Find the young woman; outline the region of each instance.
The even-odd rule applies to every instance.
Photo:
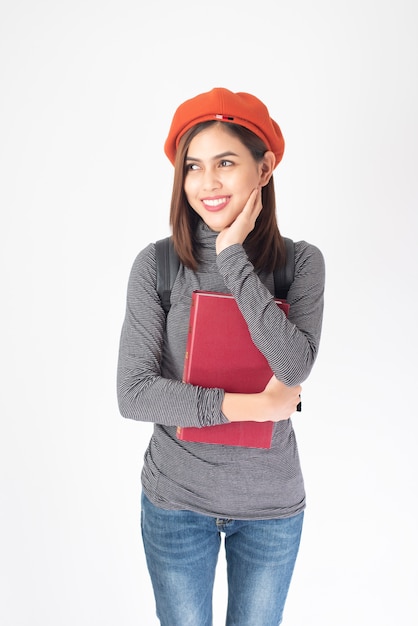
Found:
[[[142,476],[142,538],[156,602],[156,610],[162,626],[210,626],[212,622],[212,590],[222,532],[225,538],[228,584],[227,626],[278,626],[281,618],[299,547],[305,504],[305,491],[291,418],[299,402],[302,382],[308,377],[318,352],[323,312],[324,260],[318,248],[304,241],[295,242],[295,275],[286,300],[291,304],[288,317],[274,304],[272,271],[279,262],[284,263],[285,248],[277,225],[273,172],[283,156],[284,142],[279,126],[272,120],[265,105],[253,95],[216,88],[182,103],[175,113],[164,150],[175,167],[170,218],[174,245],[182,262],[171,295],[171,308],[166,318],[156,288],[155,244],[149,244],[137,256],[129,278],[126,315],[122,329],[118,370],[118,399],[121,414],[127,418],[154,423],[154,431],[145,455]],[[252,394],[227,393],[223,389],[205,388],[182,383],[182,377],[192,291],[198,289],[232,293],[257,346],[267,359],[274,374],[263,392]],[[176,426],[205,426],[245,420],[275,421],[271,449],[259,449],[179,441],[176,435]]]

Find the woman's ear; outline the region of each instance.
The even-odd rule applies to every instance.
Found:
[[[263,186],[267,185],[270,179],[274,169],[276,160],[273,151],[265,151],[262,162],[260,164],[260,185]]]

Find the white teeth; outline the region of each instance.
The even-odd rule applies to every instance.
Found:
[[[225,201],[224,197],[223,199],[217,198],[219,199],[213,199],[211,200],[207,199],[203,201],[206,205],[214,207],[219,205],[225,202]]]

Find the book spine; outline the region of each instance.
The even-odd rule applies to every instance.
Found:
[[[191,304],[189,321],[188,334],[185,354],[183,374],[183,382],[189,382],[192,363],[193,345],[193,334],[192,330],[194,326],[197,313],[198,305],[198,298],[197,300],[194,291],[191,298]]]

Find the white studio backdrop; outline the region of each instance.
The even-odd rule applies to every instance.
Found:
[[[118,413],[115,384],[119,335],[124,313],[127,279],[133,260],[142,247],[169,233],[168,216],[173,170],[162,149],[174,109],[184,100],[216,86],[253,93],[265,101],[287,139],[284,159],[275,174],[279,220],[283,234],[317,244],[323,251],[327,265],[326,307],[320,353],[314,372],[304,386],[304,412],[294,418],[308,494],[305,529],[284,619],[285,626],[415,625],[418,621],[417,595],[418,555],[414,515],[417,474],[414,395],[416,374],[417,192],[418,45],[415,1],[337,0],[250,3],[214,1],[210,3],[73,0],[5,0],[0,9],[1,404],[0,623],[5,626],[153,626],[157,624],[139,531],[140,470],[152,426],[126,421]],[[224,624],[225,580],[222,554],[214,599],[215,626]]]

